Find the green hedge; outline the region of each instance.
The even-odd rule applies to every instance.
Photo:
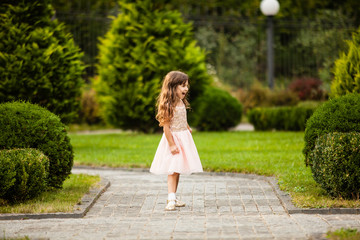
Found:
[[[359,200],[360,188],[360,133],[350,132],[352,133],[329,133],[322,136],[316,140],[314,150],[310,153],[313,162],[312,169],[314,178],[321,186],[324,189],[333,197],[341,197],[345,199],[352,199]]]
[[[208,87],[205,92],[204,95],[197,99],[193,106],[195,112],[194,117],[190,117],[190,124],[194,126],[201,131],[218,131],[227,130],[232,127],[236,126],[241,120],[242,114],[242,106],[238,100],[230,95],[227,91],[211,87]],[[193,113],[190,113],[191,116]]]
[[[8,103],[0,104],[0,149],[29,148],[34,148],[43,152],[50,160],[49,175],[47,180],[50,187],[61,188],[64,180],[70,175],[73,164],[73,150],[66,132],[66,126],[61,122],[59,117],[42,107],[29,103],[12,102],[14,103]]]
[[[330,101],[326,102],[320,106],[308,120],[306,124],[305,134],[304,138],[305,144],[303,151],[305,158],[305,162],[307,166],[312,166],[312,159],[310,155],[315,146],[315,142],[317,138],[327,133],[336,132],[360,132],[360,94],[353,93],[337,98],[331,99]]]
[[[254,125],[255,130],[270,130],[274,129],[278,130],[295,131],[303,131],[305,128],[305,124],[307,120],[314,112],[315,108],[309,107],[293,107],[277,107],[259,108],[255,108],[250,110],[247,115],[250,123]]]
[[[33,198],[37,196],[47,188],[47,180],[49,165],[49,159],[41,152],[35,149],[15,149],[11,150],[0,150],[0,198],[8,200],[11,202],[18,202]]]

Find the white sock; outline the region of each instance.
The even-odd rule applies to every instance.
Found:
[[[168,200],[171,201],[175,201],[176,200],[176,196],[175,193],[169,193],[168,196]]]

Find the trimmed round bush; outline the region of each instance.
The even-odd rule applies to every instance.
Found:
[[[75,44],[70,34],[66,33],[65,25],[59,23],[56,19],[52,20],[53,12],[50,0],[35,0],[31,1],[21,0],[15,1],[6,1],[0,5],[0,103],[20,100],[24,100],[38,104],[46,108],[60,117],[64,123],[69,123],[76,119],[80,105],[81,87],[83,82],[82,77],[85,67],[81,60],[82,54],[79,49]]]
[[[47,180],[49,165],[49,160],[41,151],[34,149],[15,149],[11,150],[0,150],[0,168],[5,171],[0,173],[1,180],[6,180],[0,182],[0,188],[2,190],[0,197],[11,202],[19,202],[33,198],[37,196],[47,188]],[[9,166],[12,167],[6,171],[7,170],[4,169]],[[13,163],[10,166],[9,162]]]
[[[305,144],[303,151],[305,158],[305,162],[307,166],[312,166],[313,159],[310,155],[315,146],[315,142],[317,138],[325,134],[333,132],[360,132],[360,94],[353,93],[337,98],[332,99],[318,107],[314,113],[308,120],[306,124],[305,134],[304,138]]]
[[[16,176],[16,162],[11,158],[11,154],[7,152],[11,150],[5,150],[7,151],[2,150],[1,152],[0,150],[0,198],[4,198],[3,197],[11,187],[15,184]]]
[[[203,96],[199,97],[197,101],[194,104],[194,111],[196,114],[193,118],[192,124],[200,131],[221,131],[226,130],[237,125],[241,121],[242,113],[242,106],[238,100],[230,95],[228,92],[217,88],[207,88]]]
[[[352,199],[359,200],[360,187],[360,133],[353,132],[349,133],[337,133],[335,132],[326,134],[318,138],[315,143],[315,147],[310,155],[313,160],[312,170],[314,178],[321,186],[324,189],[333,197],[340,197],[346,199]]]
[[[64,180],[70,175],[73,164],[73,150],[66,132],[66,126],[61,122],[59,117],[42,107],[29,103],[13,102],[0,104],[0,149],[29,148],[34,148],[43,152],[50,159],[49,174],[47,181],[50,187],[61,188]]]

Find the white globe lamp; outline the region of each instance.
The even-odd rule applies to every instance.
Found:
[[[266,16],[272,16],[276,15],[279,11],[280,7],[279,2],[276,0],[262,0],[260,5],[260,9],[262,13]]]

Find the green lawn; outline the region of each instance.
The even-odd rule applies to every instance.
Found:
[[[347,201],[328,198],[314,181],[312,177],[310,168],[305,167],[302,151],[304,143],[304,132],[223,132],[219,133],[213,132],[195,132],[193,136],[205,171],[221,171],[251,173],[277,177],[281,189],[290,193],[295,204],[300,207],[360,207],[360,201]],[[150,167],[152,160],[162,134],[121,133],[123,134],[89,135],[70,134],[75,153],[75,165],[81,165],[121,167]]]
[[[43,213],[66,212],[73,212],[74,207],[89,190],[89,189],[100,181],[100,177],[82,174],[71,174],[69,178],[64,181],[63,188],[57,190],[45,192],[41,194],[37,197],[33,199],[26,201],[22,203],[13,204],[9,204],[1,199],[0,203],[0,213]]]
[[[359,240],[360,238],[360,231],[359,233],[357,229],[348,228],[346,229],[342,228],[332,232],[328,232],[326,237],[331,240]]]

